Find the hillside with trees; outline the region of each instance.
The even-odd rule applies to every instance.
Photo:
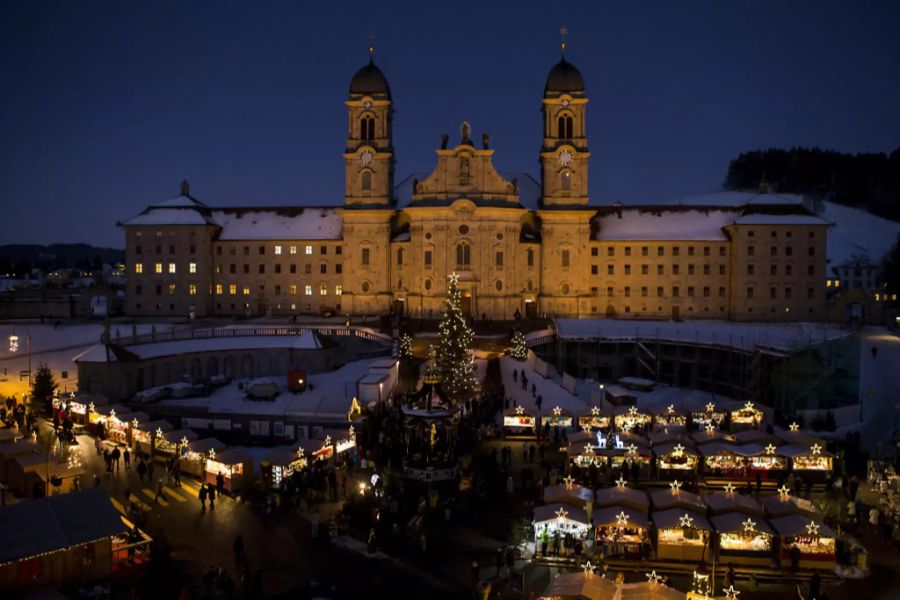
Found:
[[[73,268],[88,271],[100,269],[103,264],[114,264],[124,261],[124,251],[119,249],[95,247],[90,244],[53,244],[47,245],[25,244],[0,245],[0,274],[7,274],[22,277],[27,275],[34,267],[48,273],[58,269]]]

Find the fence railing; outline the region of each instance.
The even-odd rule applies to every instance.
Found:
[[[338,337],[345,336],[352,336],[389,346],[394,342],[391,336],[374,331],[370,328],[355,326],[348,327],[334,326],[264,326],[262,327],[245,327],[223,328],[206,327],[196,328],[184,328],[159,331],[131,336],[121,336],[113,340],[119,344],[125,346],[164,342],[183,341],[197,339],[208,339],[244,337],[299,336],[311,331],[325,335]]]

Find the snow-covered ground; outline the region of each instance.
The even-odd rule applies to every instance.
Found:
[[[873,327],[864,329],[860,357],[860,397],[862,408],[861,442],[869,449],[874,449],[876,439],[883,442],[885,451],[889,451],[891,434],[898,426],[898,410],[900,402],[897,392],[900,388],[900,337],[884,328]],[[872,347],[877,348],[877,353],[874,357],[871,351]]]
[[[28,368],[28,345],[27,336],[31,337],[32,370],[36,371],[40,363],[46,363],[52,370],[61,391],[71,391],[77,388],[77,370],[72,358],[99,342],[103,329],[103,323],[96,323],[63,323],[57,328],[49,324],[0,323],[0,395],[6,396],[25,392],[27,388],[27,376],[20,380],[19,373]],[[111,325],[110,335],[115,338],[117,331],[123,336],[131,335],[132,330],[131,325]],[[19,350],[15,353],[9,352],[9,338],[13,333],[19,337]],[[138,333],[149,333],[153,325],[148,323],[136,326]],[[162,331],[172,327],[171,325],[156,324],[157,330]],[[62,378],[62,371],[67,371],[68,377]]]

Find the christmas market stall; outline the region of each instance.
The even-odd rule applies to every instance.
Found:
[[[143,423],[138,423],[136,428],[132,426],[132,444],[134,449],[148,455],[152,455],[156,437],[161,437],[164,432],[173,430],[172,424],[165,420],[160,419]]]
[[[157,436],[153,455],[167,459],[174,457],[181,459],[188,451],[188,447],[189,443],[200,438],[193,430],[187,429],[176,429],[178,430],[162,431],[162,435]]]
[[[583,509],[566,504],[556,503],[534,507],[535,557],[573,557],[577,554],[582,554],[576,549],[584,546],[591,534],[591,525],[587,514]]]
[[[11,443],[0,445],[0,482],[4,482],[8,481],[10,467],[17,457],[23,455],[39,453],[44,451],[41,445],[37,443],[33,436]]]
[[[771,520],[772,527],[778,535],[780,540],[780,562],[783,567],[794,566],[792,562],[792,554],[798,559],[798,568],[833,570],[836,562],[836,537],[834,531],[819,520],[815,520],[807,516],[796,514],[776,518]]]
[[[706,476],[731,480],[746,480],[747,461],[734,444],[723,441],[714,441],[699,446],[698,451],[702,458],[703,471]]]
[[[650,413],[641,411],[635,406],[631,406],[626,409],[623,407],[617,407],[613,421],[615,426],[616,431],[627,433],[644,433],[649,427],[652,420]]]
[[[804,515],[811,518],[821,518],[821,513],[812,501],[801,498],[790,494],[789,488],[785,485],[780,488],[778,493],[761,498],[760,503],[764,509],[767,517],[771,519],[791,515]]]
[[[742,513],[751,516],[762,518],[764,512],[762,507],[757,500],[747,495],[736,493],[733,485],[726,484],[726,491],[708,493],[704,498],[710,511],[714,515],[735,512]]]
[[[675,404],[660,404],[650,408],[653,424],[655,428],[686,428],[688,424],[688,414],[684,411],[676,408]]]
[[[597,406],[583,408],[576,412],[577,423],[579,427],[586,431],[608,430],[610,428],[611,420],[610,416],[606,414]]]
[[[508,409],[503,412],[503,429],[504,437],[516,439],[526,438],[530,439],[535,438],[537,433],[536,418],[535,414],[531,411],[522,406]]]
[[[702,432],[718,430],[722,428],[727,414],[730,414],[729,407],[722,404],[709,401],[704,406],[696,406],[691,412],[691,419],[694,427]],[[730,401],[726,404],[737,404],[733,401]]]
[[[640,558],[648,555],[650,547],[648,521],[645,514],[629,507],[617,506],[609,506],[595,511],[594,518],[596,525],[595,533],[597,550],[601,552],[606,557],[617,557]]]
[[[130,409],[121,405],[110,405],[95,408],[88,414],[89,424],[90,428],[104,439],[116,444],[127,445],[130,422]]]
[[[748,429],[759,429],[763,423],[764,417],[763,411],[756,407],[752,402],[748,401],[742,406],[731,411],[730,415],[731,427],[732,432]]]
[[[313,438],[304,438],[297,441],[291,448],[299,453],[302,449],[304,455],[310,463],[321,461],[326,461],[334,456],[334,446],[333,441],[329,435],[323,439]]]
[[[575,420],[573,415],[559,406],[556,406],[551,409],[549,414],[542,415],[540,420],[542,429],[547,429],[551,430],[556,429],[569,431],[574,427]]]
[[[670,488],[655,491],[650,494],[651,503],[654,511],[661,511],[675,508],[706,514],[708,507],[703,497],[697,494],[681,490],[680,487],[670,485]]]
[[[682,479],[696,478],[699,455],[693,447],[679,442],[670,442],[652,446],[655,459],[655,464],[660,478],[667,479],[674,477]]]
[[[779,455],[786,457],[790,460],[791,469],[794,474],[803,478],[810,478],[815,481],[823,481],[831,474],[833,467],[833,455],[829,452],[818,442],[811,445],[792,445],[782,446],[777,449]]]
[[[574,484],[574,480],[569,477],[563,479],[563,483],[545,487],[543,494],[543,500],[545,504],[558,503],[563,503],[586,509],[590,515],[593,503],[593,494],[591,489]]]
[[[271,449],[261,462],[261,467],[263,478],[273,488],[279,489],[283,482],[291,477],[295,472],[299,472],[307,466],[307,457],[302,447],[296,449],[289,446],[279,446]]]
[[[653,512],[651,516],[657,532],[657,558],[662,560],[671,559],[683,561],[704,561],[710,557],[709,542],[712,530],[711,524],[702,513],[675,508]]]
[[[646,517],[649,513],[650,502],[647,493],[643,490],[628,486],[621,478],[615,486],[597,490],[595,502],[599,508],[618,507],[625,507],[638,512]]]
[[[180,459],[182,471],[188,473],[202,479],[206,459],[211,451],[220,453],[227,447],[224,443],[214,438],[210,437],[191,441],[187,444],[187,450],[183,452]]]
[[[230,493],[239,488],[245,477],[252,476],[253,462],[252,456],[245,447],[230,447],[220,453],[211,450],[208,455],[204,472],[204,481],[215,485],[218,473],[224,476],[224,489]]]
[[[741,565],[769,566],[773,558],[775,537],[774,532],[762,518],[736,512],[730,512],[711,517],[711,522],[718,538],[718,558],[720,562]]]
[[[113,570],[116,538],[128,530],[102,486],[81,491],[27,501],[0,508],[0,529],[3,533],[3,542],[0,546],[0,588],[20,592],[32,589],[59,587],[77,587],[88,581],[108,580]]]
[[[557,600],[618,600],[621,585],[608,578],[594,572],[595,566],[587,562],[581,571],[563,572],[554,577],[551,576],[549,586],[539,598]]]

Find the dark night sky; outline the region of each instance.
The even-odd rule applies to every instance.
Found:
[[[457,139],[460,121],[468,118],[476,136],[489,131],[500,170],[538,172],[539,110],[545,75],[558,58],[559,26],[570,30],[568,56],[583,72],[591,100],[588,113],[592,203],[649,201],[711,191],[720,187],[729,160],[744,150],[770,146],[815,145],[846,151],[887,151],[900,144],[900,2],[747,1],[676,2],[511,2],[504,7],[492,2],[390,2],[90,2],[17,0],[0,4],[0,198],[4,219],[0,243],[77,241],[122,247],[122,234],[114,225],[152,203],[176,195],[181,178],[189,178],[194,196],[211,205],[340,204],[343,196],[344,101],[351,75],[367,61],[368,33],[376,32],[376,62],[384,69],[394,93],[398,176],[431,169],[442,131]]]

